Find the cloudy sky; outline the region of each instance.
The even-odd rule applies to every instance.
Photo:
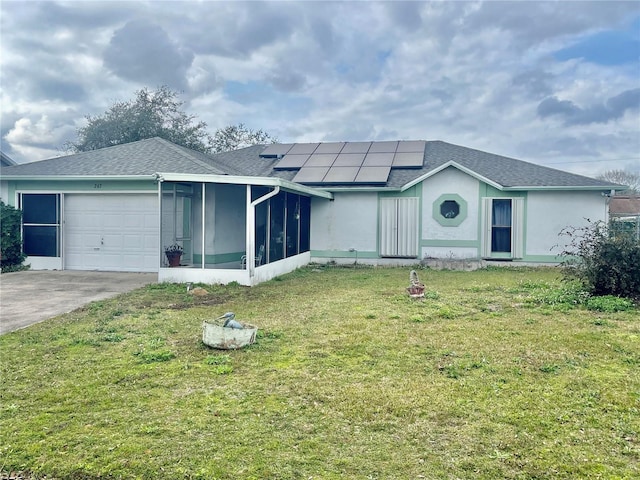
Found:
[[[516,1],[363,2],[69,1],[1,1],[1,149],[19,163],[61,155],[64,142],[73,140],[86,115],[103,113],[113,102],[132,98],[136,89],[166,85],[182,93],[186,111],[207,122],[210,131],[241,122],[254,129],[263,129],[283,141],[311,141],[415,139],[441,140],[591,176],[616,168],[640,172],[640,2]]]

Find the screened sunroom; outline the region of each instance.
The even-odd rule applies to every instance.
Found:
[[[161,219],[161,250],[159,281],[184,282],[223,283],[237,282],[243,285],[254,285],[293,270],[310,262],[310,238],[311,196],[331,198],[329,193],[274,178],[237,177],[212,175],[207,177],[176,174],[159,174],[160,215]],[[180,260],[171,262],[171,252],[180,252]]]

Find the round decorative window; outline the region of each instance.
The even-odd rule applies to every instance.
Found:
[[[433,218],[441,225],[445,227],[458,227],[467,217],[468,206],[466,201],[458,194],[442,194],[433,203]]]
[[[440,212],[443,217],[449,219],[455,218],[459,215],[460,211],[460,205],[454,200],[446,200],[440,204]]]

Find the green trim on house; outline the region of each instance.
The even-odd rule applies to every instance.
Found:
[[[9,181],[7,184],[7,204],[14,207],[17,207],[16,196],[16,190],[14,182]]]
[[[157,182],[154,180],[137,180],[133,181],[105,180],[96,179],[94,180],[61,180],[57,181],[51,180],[42,181],[20,180],[8,180],[8,204],[15,206],[17,192],[24,193],[36,192],[41,193],[66,193],[70,194],[77,193],[89,194],[122,193],[152,193],[157,194]]]
[[[354,258],[352,259],[360,258],[375,259],[380,258],[378,252],[372,251],[353,251],[353,252],[346,250],[311,250],[311,257],[326,258]]]
[[[398,198],[407,197],[421,197],[421,184],[417,184],[402,192],[398,191],[381,191],[378,196],[379,198],[384,197]]]
[[[486,197],[509,198],[520,197],[527,198],[527,191],[507,191],[499,190],[490,185],[481,182],[479,186],[479,190],[480,198]]]
[[[420,247],[439,247],[472,248],[480,248],[480,244],[479,240],[458,240],[452,239],[448,240],[436,239],[422,239],[420,242]]]
[[[122,181],[112,180],[102,180],[98,178],[94,180],[82,180],[72,181],[68,180],[54,181],[30,181],[26,180],[14,181],[9,182],[14,185],[16,190],[50,190],[59,193],[72,192],[95,193],[103,193],[111,191],[131,191],[140,190],[153,192],[157,192],[157,182],[154,180]]]
[[[458,227],[467,217],[468,204],[459,194],[442,194],[433,202],[432,211],[433,218],[442,226],[447,227]],[[448,218],[443,216],[441,212],[441,205],[446,201],[453,201],[457,203],[459,207],[459,214],[454,218]]]

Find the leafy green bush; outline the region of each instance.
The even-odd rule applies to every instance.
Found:
[[[634,306],[633,303],[629,299],[608,295],[603,296],[592,297],[587,300],[586,305],[587,309],[595,311],[611,313],[621,311],[631,310]]]
[[[0,221],[1,227],[0,232],[0,241],[1,263],[2,272],[14,271],[23,269],[22,264],[26,257],[22,252],[21,228],[22,212],[0,201]]]
[[[568,238],[568,243],[561,253],[566,259],[562,264],[563,271],[566,279],[578,279],[592,295],[609,295],[640,299],[640,244],[632,232],[618,231],[611,231],[605,223],[600,221],[595,223],[591,222],[585,227],[570,227],[563,230],[560,235]]]
[[[569,309],[585,303],[590,297],[589,293],[585,291],[584,287],[580,282],[570,281],[558,287],[551,284],[547,284],[546,288],[542,288],[532,291],[532,300],[536,303],[547,305],[561,309]]]

